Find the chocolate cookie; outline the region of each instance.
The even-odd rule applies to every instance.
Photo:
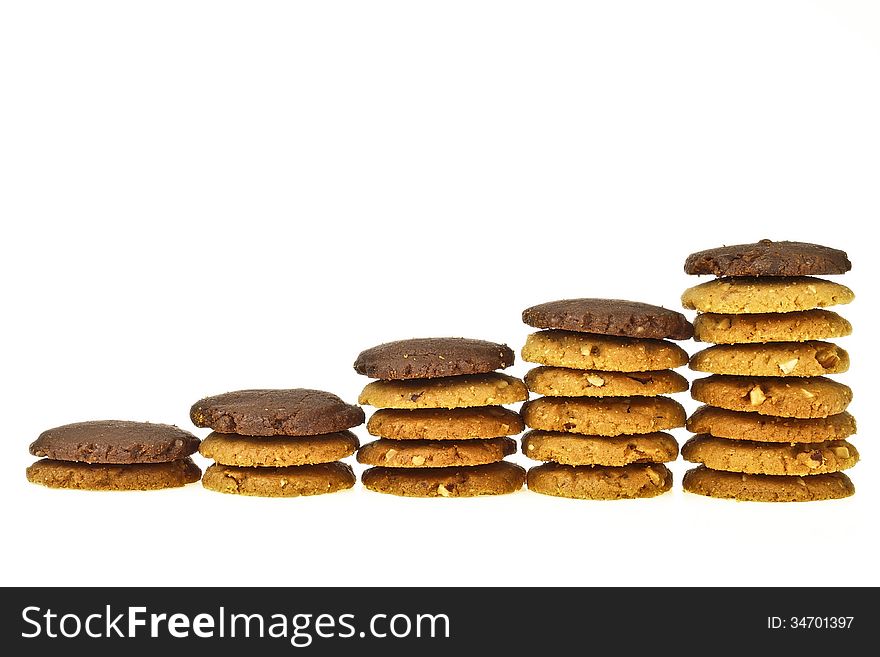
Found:
[[[578,332],[628,337],[661,339],[668,338],[679,340],[689,339],[693,334],[692,326],[682,313],[645,303],[612,299],[581,298],[555,301],[533,306],[523,311],[522,318],[527,325],[543,329],[559,329]]]
[[[573,466],[554,463],[547,463],[528,470],[527,486],[533,492],[560,497],[595,500],[611,500],[655,497],[671,489],[673,480],[671,472],[663,464],[636,464],[619,467],[591,466]]]
[[[497,406],[457,409],[425,409],[399,410],[389,409],[376,411],[369,420],[367,430],[372,435],[384,438],[400,440],[453,440],[491,438],[518,434],[523,431],[524,425],[521,416],[516,412]]]
[[[805,476],[763,475],[746,474],[718,471],[700,466],[687,472],[683,479],[683,489],[691,493],[718,498],[734,499],[739,501],[788,502],[815,501],[844,498],[853,495],[855,490],[851,480],[843,472]]]
[[[481,465],[500,461],[506,456],[514,453],[516,449],[516,442],[509,438],[430,441],[416,440],[397,440],[381,439],[364,445],[357,453],[357,462],[369,465],[402,468],[449,467]]]
[[[693,398],[711,406],[737,411],[750,411],[765,415],[799,418],[822,418],[844,412],[852,399],[852,391],[848,386],[823,377],[811,377],[794,379],[773,377],[754,377],[714,375],[693,381],[691,392]]]
[[[506,345],[480,340],[461,338],[417,338],[387,343],[362,351],[355,361],[354,368],[358,373],[375,379],[394,380],[428,378],[487,373],[508,367],[514,363],[514,352]]]
[[[828,416],[824,418],[806,419],[767,416],[756,413],[734,411],[708,406],[702,406],[690,416],[686,425],[688,430],[698,434],[703,433],[736,440],[749,440],[774,443],[814,443],[844,439],[856,433],[856,422],[852,415],[846,412]]]
[[[546,330],[529,335],[522,350],[522,358],[527,361],[549,366],[576,369],[627,372],[655,371],[674,368],[686,364],[688,360],[687,352],[669,341],[588,334],[557,330]]]
[[[488,374],[468,375],[430,379],[414,379],[398,381],[375,381],[368,384],[359,396],[359,403],[380,408],[407,409],[428,408],[461,408],[511,404],[526,400],[529,394],[524,384],[520,379],[500,373],[493,372]]]
[[[530,391],[541,395],[575,397],[585,396],[598,397],[627,396],[654,396],[687,391],[689,387],[688,381],[681,375],[670,370],[625,373],[594,370],[583,370],[542,366],[530,370],[525,377],[525,384]]]
[[[109,491],[144,491],[180,487],[199,480],[201,472],[189,456],[181,459],[167,462],[122,464],[90,463],[44,459],[35,462],[26,469],[27,481],[52,488]]]
[[[526,425],[534,429],[602,436],[615,436],[627,434],[641,434],[657,432],[684,426],[685,422],[685,411],[678,402],[664,397],[577,398],[543,397],[523,404],[521,412]]]
[[[350,466],[339,462],[285,467],[238,467],[215,464],[210,466],[205,472],[202,483],[206,489],[222,493],[264,497],[295,497],[325,494],[352,488],[356,482],[356,478]]]
[[[808,277],[766,278],[724,278],[712,280],[687,289],[680,298],[685,308],[706,313],[735,314],[768,313],[783,313],[803,311],[841,304],[849,304],[854,298],[854,293],[846,286],[821,279]]]
[[[678,445],[675,439],[668,434],[660,432],[636,435],[626,435],[613,437],[578,435],[560,432],[530,431],[522,437],[522,452],[531,459],[571,465],[587,465],[622,466],[634,463],[657,463],[674,461],[678,454]]]
[[[851,269],[851,264],[845,251],[810,243],[783,241],[774,242],[766,238],[756,243],[726,246],[701,251],[691,254],[686,260],[684,268],[687,274],[698,275],[709,274],[717,276],[791,276],[843,274]]]
[[[337,432],[362,424],[365,419],[364,411],[356,406],[348,404],[332,393],[308,389],[282,389],[278,390],[247,390],[232,392],[205,398],[193,405],[190,411],[191,420],[197,427],[208,427],[219,433],[233,433],[250,436],[306,436]]]
[[[840,373],[847,371],[849,367],[849,357],[847,352],[835,344],[817,341],[807,341],[796,343],[778,343],[731,345],[717,345],[698,352],[692,356],[689,365],[692,370],[717,374],[760,376],[779,376],[806,377]]]
[[[192,454],[198,449],[199,439],[190,433],[171,425],[128,421],[109,420],[82,422],[60,426],[43,432],[30,446],[30,453],[36,456],[63,461],[112,464],[161,463],[182,459]]]
[[[375,492],[411,497],[470,497],[514,493],[522,487],[525,479],[525,470],[517,465],[504,460],[492,464],[473,466],[414,469],[375,467],[366,470],[361,477],[366,488]]]
[[[815,309],[783,313],[759,313],[743,315],[708,313],[699,314],[694,321],[695,340],[712,343],[727,344],[785,342],[800,342],[812,340],[821,340],[851,335],[852,327],[848,321],[836,313],[827,310]]]
[[[199,449],[201,455],[224,465],[244,467],[281,467],[330,463],[352,455],[357,449],[360,443],[355,435],[349,430],[335,433],[300,437],[284,437],[280,438],[244,436],[236,434],[228,434],[212,433],[203,440]]]
[[[801,443],[795,444],[756,442],[744,440],[732,440],[702,434],[693,437],[684,444],[680,453],[686,461],[703,464],[710,469],[752,474],[781,475],[809,475],[836,472],[853,467],[859,461],[859,455],[854,446],[845,441],[831,441],[823,443]]]

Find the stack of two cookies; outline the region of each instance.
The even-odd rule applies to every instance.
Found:
[[[526,400],[529,394],[521,380],[495,371],[513,365],[514,355],[507,345],[462,338],[425,338],[386,343],[361,352],[353,366],[358,373],[380,380],[367,384],[358,402],[381,409],[372,414],[367,426],[369,433],[380,438],[359,448],[356,460],[372,467],[364,472],[362,479],[365,487],[376,492],[413,497],[467,497],[511,493],[521,488],[525,478],[525,469],[502,459],[516,450],[516,442],[507,436],[519,434],[524,426],[518,414],[501,406]]]
[[[854,466],[860,455],[846,439],[857,430],[853,417],[845,411],[853,395],[848,387],[823,376],[847,371],[850,357],[843,349],[824,340],[848,335],[852,328],[844,318],[822,307],[850,302],[854,295],[848,287],[812,276],[846,273],[851,267],[845,252],[813,244],[764,240],[758,243],[717,248],[692,254],[684,264],[687,274],[710,274],[720,277],[687,290],[681,298],[685,307],[700,312],[695,321],[695,338],[715,345],[693,355],[690,368],[713,375],[693,382],[692,396],[705,404],[688,419],[688,429],[698,434],[686,443],[681,451],[686,460],[703,465],[686,473],[683,484],[686,491],[708,496],[756,501],[804,501],[843,498],[855,492],[850,479],[840,471]]]
[[[529,336],[522,352],[524,360],[542,365],[527,372],[525,381],[529,391],[545,396],[526,403],[521,409],[526,425],[533,429],[523,437],[522,452],[534,460],[547,462],[528,471],[528,488],[538,493],[579,499],[616,499],[653,497],[671,489],[673,476],[663,463],[676,460],[678,452],[677,440],[663,431],[684,426],[685,412],[680,404],[664,395],[688,390],[687,380],[670,369],[687,363],[687,353],[665,338],[683,340],[692,336],[692,326],[681,313],[650,305],[629,301],[598,299],[572,299],[541,304],[523,311],[524,323],[543,330]]]
[[[356,436],[347,429],[364,423],[363,409],[346,403],[336,395],[324,391],[307,389],[245,390],[204,398],[193,405],[189,414],[195,426],[211,428],[213,432],[202,441],[199,451],[202,455],[215,461],[206,471],[202,482],[205,489],[232,494],[268,497],[291,497],[323,494],[351,488],[356,480],[351,467],[339,460],[354,453],[359,444]]]

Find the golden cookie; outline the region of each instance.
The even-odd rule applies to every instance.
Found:
[[[230,434],[211,433],[202,442],[199,448],[200,455],[224,465],[247,467],[282,467],[334,462],[353,454],[359,446],[358,438],[349,430],[335,433],[302,437],[253,437]]]
[[[670,370],[625,373],[593,370],[580,370],[565,368],[540,366],[528,371],[525,377],[525,384],[529,390],[540,395],[577,397],[581,396],[602,397],[633,396],[654,396],[687,391],[689,386],[687,380],[679,374]]]
[[[554,463],[547,463],[530,469],[527,476],[527,485],[531,491],[547,495],[577,499],[606,500],[648,498],[657,496],[671,489],[673,480],[671,472],[663,464],[636,464],[619,467],[591,466],[573,466]]]
[[[618,337],[557,330],[545,330],[529,335],[522,351],[522,356],[525,361],[551,366],[576,369],[627,372],[637,372],[663,370],[678,367],[687,363],[687,355],[685,351],[673,343],[663,340]]]
[[[687,472],[683,479],[683,489],[691,493],[718,498],[734,499],[740,501],[779,502],[791,502],[814,501],[845,498],[854,494],[855,490],[850,478],[842,472],[804,476],[746,474],[718,471],[700,466]]]
[[[471,497],[512,493],[522,488],[525,478],[525,470],[518,465],[505,461],[485,465],[460,467],[426,468],[422,469],[404,468],[374,467],[366,470],[361,477],[366,488],[375,492],[410,497]]]
[[[761,278],[746,277],[740,278],[721,278],[703,283],[685,291],[681,297],[684,308],[705,312],[729,314],[770,313],[783,313],[808,310],[849,303],[854,299],[853,291],[844,285],[817,278],[803,276],[799,277]]]
[[[322,464],[281,467],[239,467],[216,464],[211,466],[205,471],[202,481],[204,488],[217,492],[249,496],[272,497],[292,497],[316,495],[335,492],[353,487],[357,479],[349,465],[339,462]]]
[[[54,460],[46,458],[36,461],[26,469],[27,481],[53,488],[110,491],[141,491],[180,487],[199,480],[201,471],[188,456],[181,459],[160,463],[104,464]]]
[[[424,409],[402,410],[387,409],[376,411],[371,417],[366,427],[370,434],[379,437],[398,440],[456,440],[480,438],[490,438],[520,434],[524,429],[524,422],[518,413],[499,406],[456,409]]]
[[[436,441],[380,439],[366,444],[359,449],[357,455],[358,462],[366,465],[404,468],[447,467],[480,465],[497,462],[516,451],[516,442],[509,438],[493,438],[489,439],[450,440]]]
[[[852,391],[848,386],[824,377],[790,378],[713,375],[693,382],[691,392],[693,398],[711,406],[737,411],[749,411],[771,416],[802,418],[820,418],[844,412],[852,399]]]
[[[741,440],[732,440],[702,434],[690,438],[682,448],[682,455],[685,460],[695,463],[701,463],[710,469],[753,474],[782,475],[810,475],[842,471],[854,466],[859,461],[859,455],[854,446],[845,441],[833,441],[822,443],[763,443]]]
[[[774,443],[817,443],[836,440],[842,440],[856,433],[856,422],[852,415],[845,412],[823,418],[807,419],[766,416],[757,413],[733,411],[707,406],[702,406],[691,415],[686,424],[688,430],[697,434],[703,433],[724,438]]]
[[[511,404],[526,400],[528,396],[528,390],[520,379],[500,373],[490,373],[428,379],[418,379],[371,382],[364,388],[359,398],[359,403],[380,408],[405,409],[434,408],[444,408],[449,409]]]
[[[694,322],[694,340],[720,344],[764,343],[773,342],[801,342],[811,340],[823,340],[851,335],[852,327],[848,321],[836,313],[828,310],[815,309],[785,313],[761,313],[742,315],[707,313],[698,314]]]
[[[602,436],[615,436],[627,434],[641,434],[657,432],[684,426],[685,412],[682,406],[673,400],[663,397],[579,398],[562,398],[544,397],[525,403],[521,411],[526,425],[534,429]]]
[[[622,466],[634,463],[658,463],[674,461],[678,455],[678,444],[671,435],[660,432],[612,437],[579,435],[560,432],[530,431],[522,437],[522,452],[531,459],[570,465],[587,465]]]
[[[847,371],[849,367],[849,355],[845,350],[831,343],[814,341],[795,343],[778,343],[731,345],[717,345],[698,352],[692,356],[689,365],[692,370],[717,374],[723,374],[757,376],[779,376],[806,377],[840,373]]]

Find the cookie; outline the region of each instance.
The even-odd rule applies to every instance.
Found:
[[[521,416],[515,412],[498,406],[461,409],[449,409],[379,410],[372,415],[367,425],[368,432],[372,435],[384,438],[400,440],[453,440],[491,438],[519,434],[525,429]]]
[[[591,435],[610,436],[651,433],[685,426],[685,411],[678,402],[664,397],[579,398],[544,397],[526,403],[520,410],[526,425],[534,429]]]
[[[528,399],[528,392],[524,384],[520,379],[500,373],[468,375],[430,379],[415,379],[396,381],[375,381],[368,384],[359,396],[359,403],[380,408],[405,409],[430,408],[460,408],[512,404]]]
[[[606,500],[648,498],[658,496],[672,488],[672,473],[663,464],[634,464],[621,467],[589,466],[575,466],[552,463],[547,463],[528,470],[527,480],[528,490],[547,495],[577,499]]]
[[[686,364],[688,359],[686,352],[678,346],[668,341],[607,336],[556,330],[546,330],[529,335],[521,353],[525,361],[551,366],[577,369],[628,372],[654,371],[674,368]]]
[[[223,465],[246,467],[282,467],[317,464],[333,462],[354,454],[360,444],[357,438],[350,430],[335,433],[312,436],[276,438],[243,436],[236,434],[228,434],[212,433],[203,440],[199,449],[201,455]]]
[[[126,421],[109,420],[105,421],[89,421],[65,425],[44,431],[30,446],[30,453],[39,457],[47,457],[53,460],[111,464],[161,463],[179,460],[191,455],[199,448],[199,438],[173,425]]]
[[[845,251],[815,244],[787,241],[774,241],[763,239],[756,243],[726,246],[701,251],[691,254],[686,260],[684,268],[687,274],[698,275],[709,274],[717,276],[777,276],[832,275],[845,273],[851,269],[851,264]]]
[[[174,461],[150,463],[116,464],[73,462],[50,459],[42,459],[31,464],[26,471],[28,481],[52,488],[109,491],[145,491],[179,487],[198,481],[201,475],[201,471],[188,456]]]
[[[565,368],[539,366],[526,373],[525,384],[530,391],[541,395],[554,396],[581,397],[654,396],[687,391],[689,386],[688,381],[681,375],[670,370],[625,373],[593,370],[580,370]]]
[[[642,338],[687,340],[694,334],[692,326],[682,313],[645,303],[611,299],[582,298],[554,301],[531,307],[522,312],[523,322],[532,327],[543,329],[556,329],[606,335]]]
[[[732,440],[701,434],[691,438],[682,446],[681,454],[686,461],[703,464],[709,469],[752,474],[781,475],[809,475],[836,472],[853,467],[859,461],[859,455],[854,446],[845,441],[833,441],[822,443],[800,443],[796,444],[756,442],[743,440]]]
[[[808,310],[852,302],[854,293],[846,286],[817,278],[805,277],[785,278],[722,278],[706,282],[688,289],[682,294],[681,301],[685,308],[702,312],[727,314],[784,313]]]
[[[480,340],[461,338],[419,338],[386,343],[363,351],[357,358],[353,366],[356,371],[371,378],[387,380],[398,380],[441,377],[487,373],[508,367],[514,363],[514,352],[506,345]]]
[[[500,462],[477,466],[407,469],[402,468],[374,467],[366,470],[361,477],[365,488],[376,492],[409,497],[470,497],[513,493],[522,488],[525,478],[525,470],[517,465],[504,460]]]
[[[739,501],[786,502],[814,501],[845,498],[854,494],[855,490],[850,478],[843,472],[802,476],[747,474],[718,471],[700,466],[685,473],[682,483],[684,490],[691,493],[718,498],[734,499]]]
[[[201,483],[206,489],[222,493],[264,497],[295,497],[325,494],[352,488],[356,482],[356,478],[350,466],[339,462],[285,467],[261,467],[257,468],[229,466],[217,464],[211,465],[205,472]]]
[[[841,440],[856,433],[856,422],[852,415],[845,412],[823,418],[806,419],[764,416],[756,413],[732,411],[703,405],[691,415],[686,424],[688,430],[696,434],[704,433],[719,437],[740,440],[749,440],[761,442],[798,443],[812,443]]]
[[[823,377],[798,378],[752,377],[714,375],[693,381],[690,395],[696,400],[712,406],[737,411],[748,411],[770,416],[801,418],[822,418],[844,412],[852,399],[852,391],[848,386]]]
[[[637,435],[627,435],[614,437],[575,435],[569,433],[538,431],[530,431],[522,437],[522,452],[531,459],[573,465],[623,466],[634,463],[658,463],[674,461],[678,454],[678,445],[675,439],[668,434],[659,432]]]
[[[480,465],[497,462],[516,451],[516,442],[509,438],[431,441],[397,440],[382,439],[366,444],[358,450],[357,457],[358,462],[368,465],[401,468],[450,467]]]
[[[848,321],[836,313],[827,310],[816,309],[783,313],[759,313],[744,315],[705,313],[699,314],[694,321],[694,338],[698,341],[721,344],[763,343],[776,342],[800,342],[812,340],[821,340],[846,336],[852,334],[852,326]]]
[[[807,377],[846,372],[849,367],[849,357],[847,352],[835,344],[817,341],[795,343],[777,343],[734,345],[716,345],[698,352],[691,357],[689,365],[692,370],[717,374],[760,376],[778,376]]]
[[[279,390],[246,390],[227,393],[202,399],[192,406],[190,413],[191,420],[197,427],[206,427],[220,433],[231,433],[250,436],[307,436],[337,432],[362,424],[366,416],[361,408],[347,403],[332,393],[308,389],[285,389]]]

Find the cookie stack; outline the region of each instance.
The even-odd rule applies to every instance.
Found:
[[[515,355],[507,345],[462,338],[426,338],[406,340],[379,345],[361,353],[353,365],[358,373],[380,380],[367,384],[358,402],[378,408],[367,423],[368,432],[380,439],[360,447],[356,460],[372,467],[364,472],[362,479],[365,487],[376,492],[413,497],[465,497],[511,493],[521,488],[525,478],[525,469],[502,459],[515,451],[516,442],[507,436],[519,434],[523,427],[520,415],[501,406],[526,400],[529,394],[521,380],[495,371],[513,365]]]
[[[521,410],[526,424],[532,430],[523,437],[522,450],[528,457],[547,462],[528,471],[528,488],[541,494],[582,499],[616,499],[654,497],[672,488],[672,475],[663,463],[675,460],[679,452],[676,440],[664,431],[685,425],[685,411],[680,404],[664,395],[688,390],[687,380],[670,369],[687,364],[687,353],[665,338],[684,340],[692,336],[692,326],[681,313],[644,303],[602,299],[573,299],[550,302],[526,309],[522,314],[524,323],[542,330],[529,336],[521,353],[525,361],[541,364],[527,373],[524,381],[531,392],[545,396],[526,403]]]
[[[202,482],[205,489],[232,494],[268,497],[293,497],[323,494],[351,488],[356,480],[351,467],[339,460],[354,453],[359,444],[356,436],[346,429],[362,424],[365,418],[363,410],[328,392],[308,389],[248,390],[227,393],[202,399],[191,406],[190,417],[195,426],[213,429],[198,448],[202,455],[215,461],[205,472]]]
[[[26,475],[29,481],[53,488],[120,491],[125,490],[151,490],[178,487],[200,480],[201,472],[190,457],[199,447],[199,438],[172,425],[125,421],[89,421],[66,425],[45,431],[30,446],[31,454],[42,458],[27,468]]]
[[[689,367],[712,375],[693,382],[692,396],[705,404],[690,417],[686,426],[696,434],[681,449],[684,459],[701,465],[684,475],[684,490],[706,496],[754,501],[805,501],[844,498],[855,493],[851,480],[841,472],[858,462],[858,451],[845,439],[856,431],[855,421],[846,409],[853,395],[849,387],[824,376],[848,370],[848,352],[825,340],[850,334],[850,322],[823,307],[851,302],[854,293],[845,286],[812,276],[844,274],[851,266],[845,252],[814,244],[763,240],[757,243],[717,248],[691,254],[684,265],[687,274],[712,274],[719,278],[690,288],[682,295],[683,306],[700,312],[695,321],[695,339],[716,344],[693,355]]]

